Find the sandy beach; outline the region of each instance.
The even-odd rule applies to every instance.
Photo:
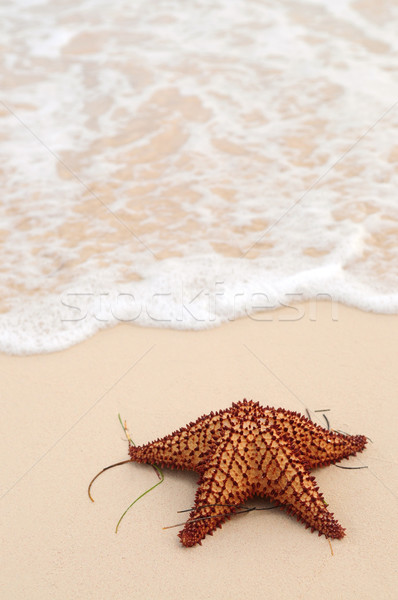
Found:
[[[0,356],[3,407],[1,443],[2,465],[2,598],[25,599],[146,599],[182,597],[192,599],[285,598],[304,599],[395,598],[396,590],[397,513],[398,475],[396,458],[398,317],[365,313],[340,305],[305,303],[294,314],[290,308],[257,315],[202,332],[154,329],[125,325],[103,331],[86,341],[62,352],[24,357]],[[312,417],[325,427],[323,414],[315,411],[325,409],[332,428],[366,435],[372,440],[362,454],[341,464],[369,468],[346,471],[332,466],[313,472],[332,512],[347,531],[345,539],[328,542],[279,510],[237,515],[200,546],[184,549],[177,537],[178,529],[161,529],[186,519],[176,511],[191,507],[194,498],[197,474],[165,470],[165,482],[131,508],[115,536],[116,521],[132,500],[157,481],[153,468],[131,463],[105,473],[93,486],[94,505],[87,496],[87,485],[97,470],[127,457],[128,446],[117,416],[126,419],[133,439],[138,445],[159,437],[212,410],[224,408],[243,397],[305,413],[307,407]],[[252,505],[267,505],[254,498]]]
[[[258,600],[385,600],[397,598],[398,393],[398,157],[397,6],[364,0],[276,2],[113,2],[82,0],[78,3],[25,0],[0,5],[2,31],[0,120],[1,130],[0,273],[1,467],[0,488],[1,510],[0,600]],[[127,459],[129,447],[118,414],[138,446],[166,435],[208,413],[245,399],[306,414],[321,426],[370,438],[363,452],[341,463],[313,471],[329,509],[347,533],[340,541],[318,536],[281,509],[235,515],[200,546],[184,547],[177,536],[188,513],[194,502],[198,473],[164,470],[164,482],[139,500],[124,517],[116,536],[115,527],[128,505],[159,481],[153,467],[130,462],[104,473],[92,486],[93,504],[86,493],[89,482],[104,467]],[[269,501],[252,498],[247,506],[266,509]],[[302,502],[302,477],[291,495]]]

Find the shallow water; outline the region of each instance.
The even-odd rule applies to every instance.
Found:
[[[398,7],[389,2],[337,1],[331,7],[320,1],[212,1],[105,2],[82,0],[77,7],[67,2],[18,1],[1,6],[1,87],[0,122],[2,195],[0,236],[3,250],[0,311],[0,350],[16,353],[46,352],[65,348],[120,320],[151,326],[203,329],[248,314],[309,298],[328,298],[371,311],[398,313],[398,137],[398,68],[397,47]]]

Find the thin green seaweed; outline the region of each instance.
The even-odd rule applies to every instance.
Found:
[[[159,478],[159,481],[154,485],[148,489],[135,499],[126,509],[121,516],[118,521],[115,529],[115,533],[117,533],[121,522],[124,517],[133,505],[150,492],[158,486],[164,481],[164,475],[162,469],[156,465],[150,465],[153,467]],[[118,414],[118,418],[126,436],[129,445],[137,446],[136,445],[130,436],[127,428],[126,424],[123,424],[120,414]]]

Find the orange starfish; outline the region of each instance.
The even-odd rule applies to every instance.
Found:
[[[168,436],[140,447],[130,446],[129,453],[133,461],[160,465],[165,467],[194,470],[200,474],[199,487],[196,494],[195,505],[179,537],[185,546],[193,546],[218,527],[248,499],[254,496],[266,496],[296,516],[298,520],[327,537],[342,538],[345,531],[329,511],[309,469],[334,463],[364,449],[367,437],[346,435],[326,430],[300,414],[280,408],[264,407],[252,401],[245,400],[233,404],[231,408],[204,416]]]

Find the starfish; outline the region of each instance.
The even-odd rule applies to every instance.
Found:
[[[183,545],[189,547],[201,542],[206,535],[211,533],[241,507],[242,503],[254,496],[267,497],[319,533],[331,538],[343,538],[346,532],[330,512],[310,470],[317,467],[325,466],[362,451],[367,441],[364,435],[347,435],[327,430],[298,413],[280,408],[263,407],[257,402],[243,400],[224,410],[203,416],[167,436],[142,446],[130,446],[129,453],[132,461],[159,465],[163,467],[193,470],[200,474],[194,507],[182,531],[178,534]]]

